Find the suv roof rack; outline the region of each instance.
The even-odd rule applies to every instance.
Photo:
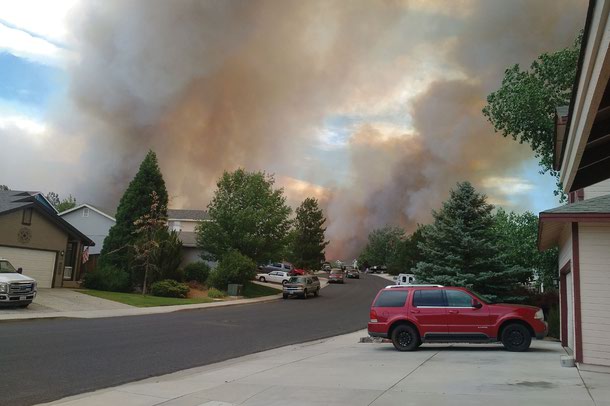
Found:
[[[389,285],[385,287],[388,288],[399,288],[418,287],[444,287],[443,285],[433,284],[408,284],[398,285],[394,284],[396,285]]]

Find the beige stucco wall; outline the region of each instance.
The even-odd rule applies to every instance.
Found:
[[[581,296],[582,334],[583,342],[583,363],[610,366],[610,223],[599,224],[580,223],[579,229],[580,276]]]
[[[23,210],[18,210],[0,216],[0,245],[5,245],[14,247],[46,250],[59,252],[66,250],[68,239],[68,234],[59,228],[35,210],[33,212],[30,226],[22,225]],[[53,286],[61,286],[62,273],[57,270],[63,270],[63,257],[58,255],[57,259]],[[25,243],[18,240],[18,233],[23,228],[29,228],[31,232],[31,240]]]

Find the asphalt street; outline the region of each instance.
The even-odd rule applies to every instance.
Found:
[[[96,319],[61,319],[0,323],[0,365],[3,369],[0,381],[0,404],[28,405],[55,400],[68,396],[207,364],[278,347],[356,331],[366,327],[370,303],[379,289],[390,282],[374,276],[358,280],[349,279],[345,285],[331,285],[321,291],[320,297],[306,299],[289,299],[257,304],[185,311],[164,314]]]

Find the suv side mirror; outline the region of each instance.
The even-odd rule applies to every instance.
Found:
[[[472,301],[472,307],[476,309],[479,309],[483,307],[483,306],[478,300],[474,299]]]

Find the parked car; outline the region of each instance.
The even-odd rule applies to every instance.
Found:
[[[330,263],[326,262],[324,263],[323,263],[322,267],[322,271],[325,271],[330,272],[332,268]]]
[[[7,259],[0,258],[0,304],[8,304],[18,306],[24,308],[28,306],[35,298],[37,293],[37,283],[34,279],[24,275],[21,272],[21,267],[18,271]]]
[[[368,334],[374,337],[390,338],[398,351],[413,351],[423,343],[452,343],[456,342],[471,343],[488,343],[501,342],[507,351],[526,351],[529,347],[533,336],[540,340],[547,334],[547,324],[544,320],[543,310],[532,306],[508,304],[495,304],[464,288],[435,285],[412,285],[408,286],[392,285],[381,290],[377,295],[370,309],[370,321],[368,325]]]
[[[308,295],[312,294],[317,297],[320,291],[320,283],[318,277],[309,275],[305,276],[295,276],[291,277],[289,281],[284,285],[283,290],[283,298],[286,299],[291,295],[295,295],[300,297],[304,299],[308,299]]]
[[[308,272],[302,269],[300,269],[294,268],[293,270],[289,272],[289,275],[292,276],[304,275],[308,274]]]
[[[395,277],[396,283],[398,285],[407,285],[416,284],[416,279],[414,274],[408,274],[402,273]]]
[[[348,278],[355,279],[360,279],[360,274],[358,270],[352,267],[348,267],[346,274],[347,279]]]
[[[292,264],[288,263],[276,262],[277,263],[272,263],[259,267],[260,273],[269,273],[275,271],[291,272],[294,268]]]
[[[285,284],[291,277],[288,272],[282,271],[273,271],[269,273],[259,273],[256,277],[259,281],[264,282],[269,282]]]
[[[341,284],[345,283],[344,273],[341,269],[337,269],[335,268],[330,271],[330,273],[328,277],[328,283],[341,283]]]

